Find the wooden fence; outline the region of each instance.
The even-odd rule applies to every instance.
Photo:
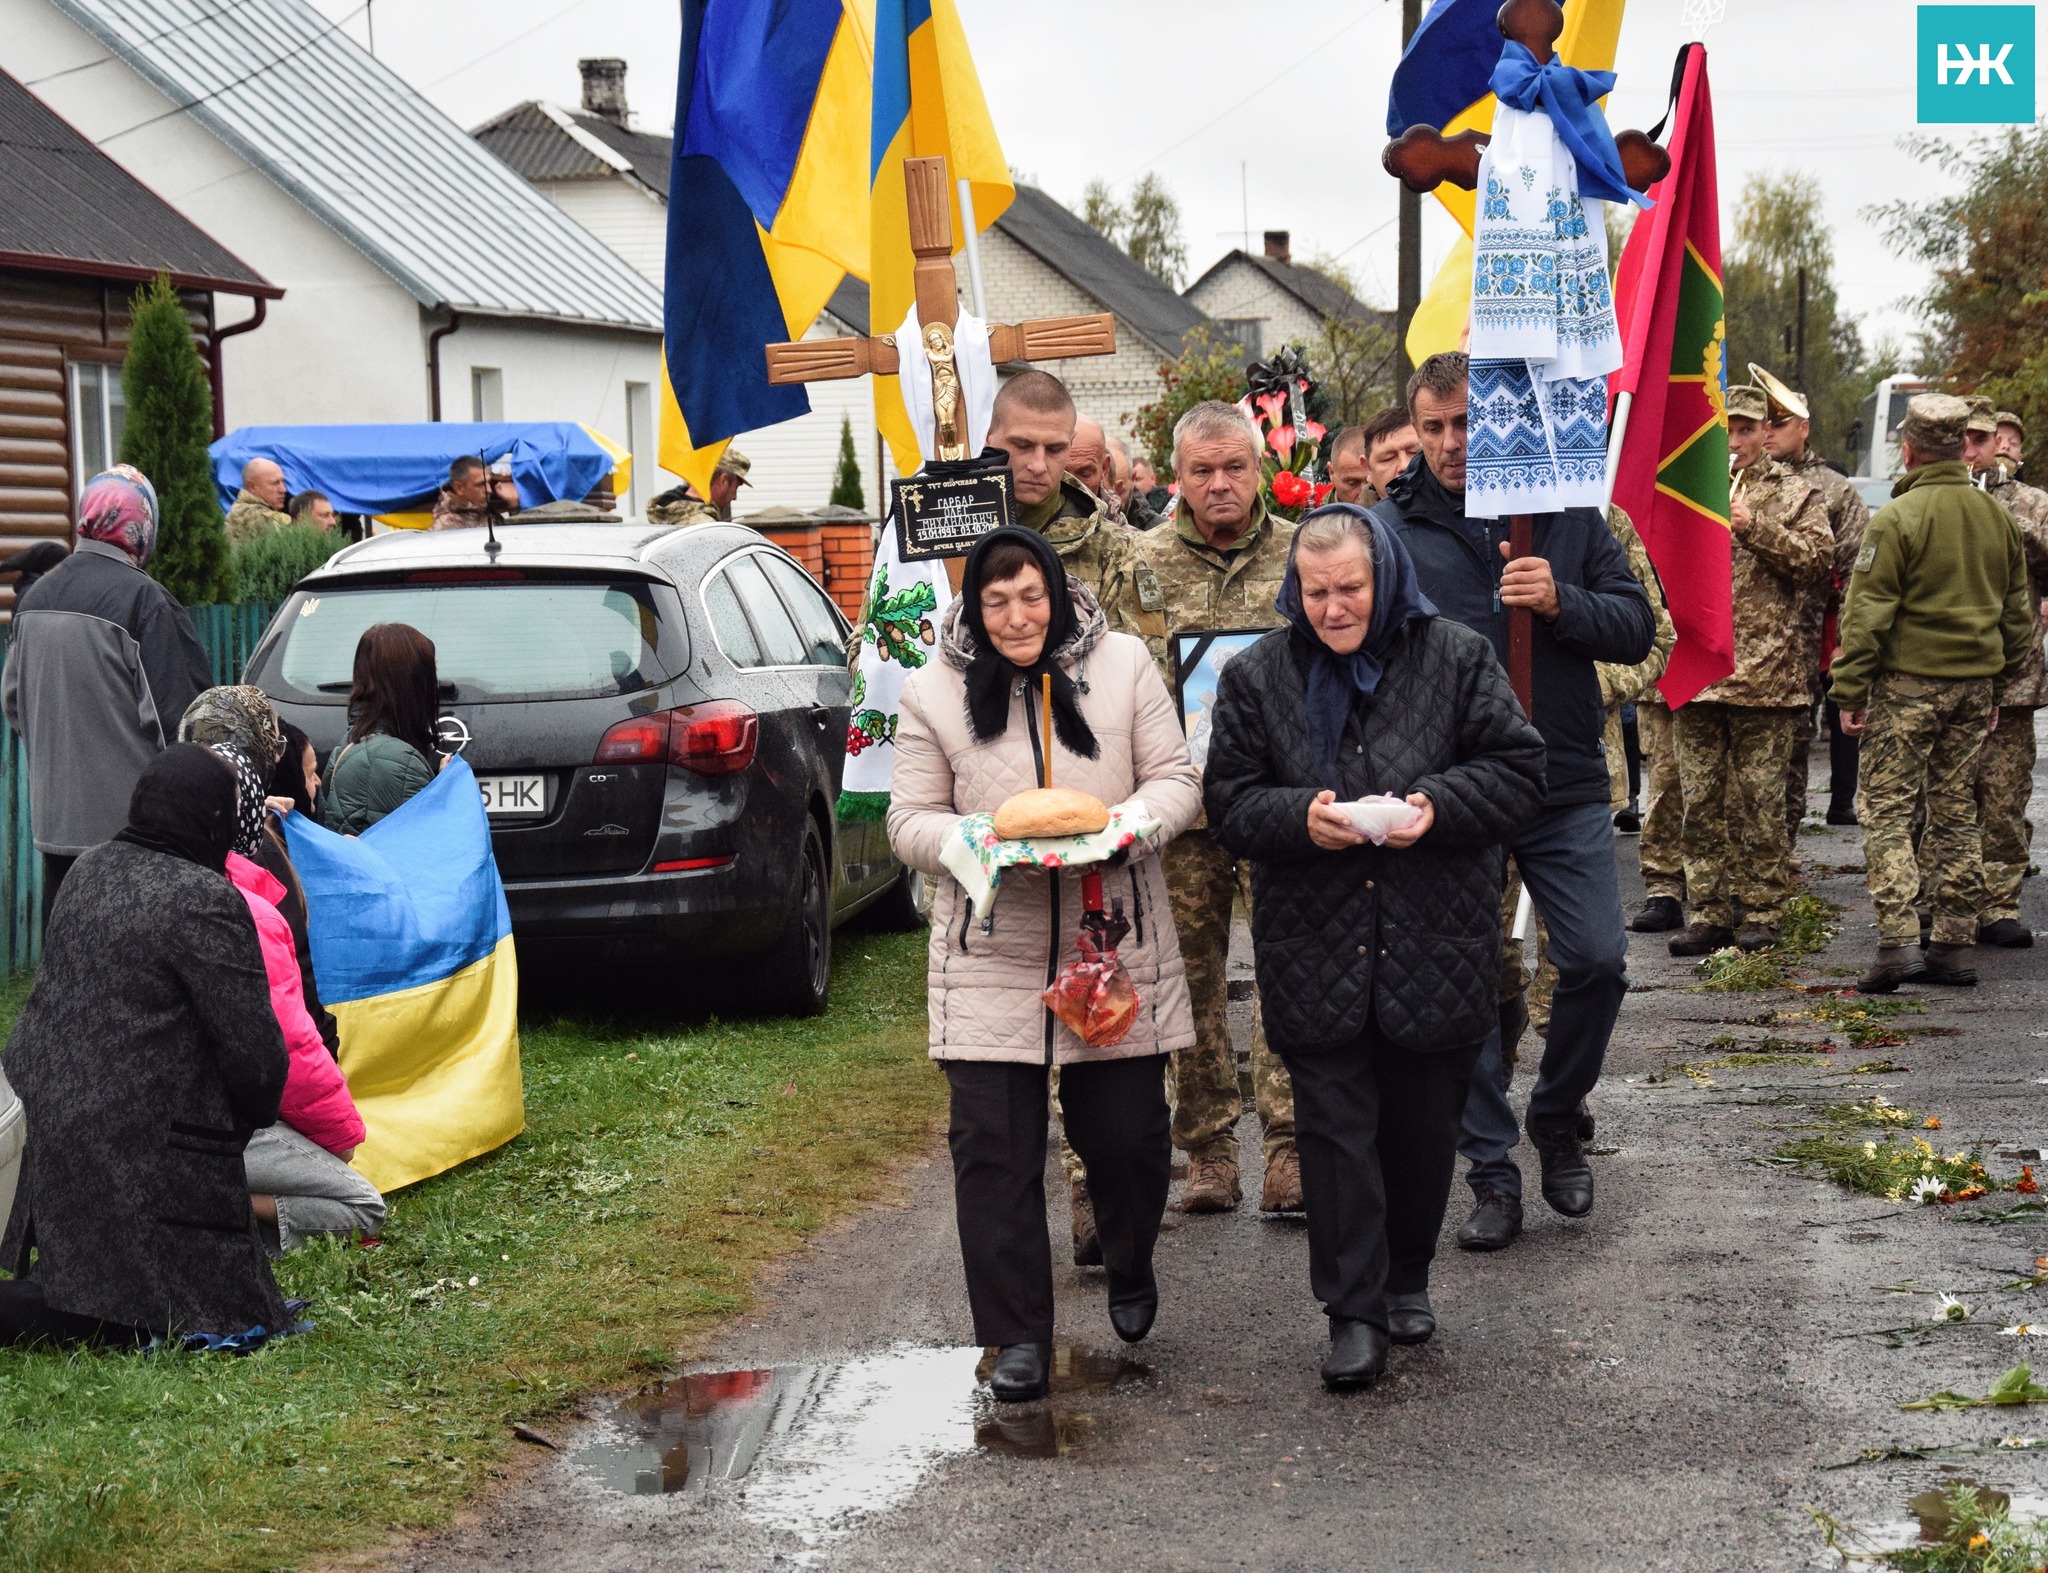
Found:
[[[0,982],[35,967],[40,956],[42,880],[41,860],[34,847],[30,827],[28,768],[21,738],[0,716]],[[273,603],[203,606],[189,610],[190,621],[207,655],[217,684],[236,683],[276,609]],[[11,629],[0,630],[0,656],[4,656]]]

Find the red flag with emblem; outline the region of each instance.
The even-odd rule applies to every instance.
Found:
[[[1649,192],[1656,204],[1636,221],[1620,260],[1615,298],[1627,361],[1610,382],[1617,400],[1632,397],[1615,479],[1614,502],[1630,515],[1660,576],[1678,638],[1660,689],[1668,703],[1676,708],[1733,670],[1729,456],[1726,412],[1727,370],[1715,142],[1704,45],[1692,44],[1681,67],[1670,140],[1672,172]]]

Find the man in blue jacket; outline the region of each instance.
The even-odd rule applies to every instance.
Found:
[[[1444,615],[1488,636],[1505,665],[1508,608],[1526,607],[1534,614],[1532,719],[1547,744],[1547,791],[1542,810],[1507,846],[1550,933],[1550,957],[1558,971],[1547,1042],[1528,1108],[1527,1131],[1541,1161],[1543,1198],[1560,1214],[1582,1217],[1593,1205],[1593,1180],[1578,1137],[1582,1101],[1597,1081],[1626,987],[1627,944],[1615,867],[1597,662],[1638,663],[1652,648],[1656,625],[1649,601],[1599,511],[1581,508],[1534,517],[1534,555],[1508,563],[1505,520],[1468,519],[1464,510],[1469,360],[1459,352],[1427,359],[1408,382],[1407,401],[1423,449],[1373,512],[1401,531],[1423,590]],[[1496,1031],[1475,1068],[1461,1143],[1476,1204],[1457,1241],[1471,1251],[1502,1249],[1522,1232],[1521,1175],[1511,1156],[1519,1132],[1501,1078],[1501,1044]]]

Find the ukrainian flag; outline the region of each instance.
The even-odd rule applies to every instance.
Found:
[[[517,1022],[517,965],[507,903],[491,851],[489,827],[476,780],[466,762],[455,756],[432,784],[356,838],[341,837],[294,813],[285,822],[289,850],[305,892],[313,963],[322,1001],[340,1023],[340,1064],[368,1131],[353,1165],[385,1193],[457,1166],[508,1141],[523,1129],[523,1095]]]
[[[1395,71],[1389,97],[1388,132],[1391,138],[1418,124],[1434,126],[1450,137],[1471,129],[1490,133],[1497,102],[1487,86],[1504,47],[1498,26],[1499,0],[1438,0],[1419,25]],[[1469,321],[1475,193],[1446,184],[1433,193],[1464,231],[1429,287],[1411,323],[1406,349],[1416,364],[1433,353],[1460,348]],[[1584,70],[1612,70],[1626,0],[1565,0],[1565,22],[1556,48],[1563,64]]]
[[[684,0],[667,236],[661,465],[707,492],[712,470],[731,436],[807,413],[809,401],[802,387],[769,385],[763,351],[765,344],[802,336],[848,271],[865,272],[868,247],[868,142],[873,25],[859,0]]]
[[[955,251],[965,244],[966,227],[959,209],[957,181],[970,181],[976,226],[986,228],[1011,204],[1015,191],[974,67],[954,0],[875,0],[871,131],[867,174],[871,185],[871,255],[865,276],[870,285],[872,332],[895,332],[914,302],[913,269],[903,171],[904,158],[943,156],[949,161]],[[918,445],[896,380],[876,382],[876,417],[899,471],[909,475],[922,465]]]

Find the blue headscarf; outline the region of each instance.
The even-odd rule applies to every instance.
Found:
[[[1372,534],[1373,608],[1365,639],[1356,651],[1339,655],[1324,644],[1306,617],[1296,559],[1299,537],[1290,551],[1287,572],[1275,606],[1311,654],[1306,693],[1306,727],[1319,778],[1331,789],[1343,791],[1338,756],[1344,730],[1356,699],[1372,700],[1393,643],[1411,622],[1435,617],[1439,612],[1419,586],[1413,562],[1397,532],[1355,504],[1330,504],[1307,515],[1302,522],[1327,514],[1346,513],[1365,522]]]
[[[1580,195],[1613,202],[1632,202],[1644,208],[1653,206],[1649,198],[1629,187],[1616,143],[1597,101],[1612,91],[1616,78],[1611,71],[1584,71],[1563,65],[1557,57],[1542,65],[1525,45],[1509,40],[1488,85],[1500,103],[1528,113],[1542,107],[1577,165]]]

